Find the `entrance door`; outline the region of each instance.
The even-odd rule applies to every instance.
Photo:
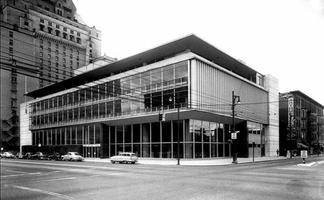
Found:
[[[96,158],[100,157],[100,147],[83,147],[83,156],[89,158]]]

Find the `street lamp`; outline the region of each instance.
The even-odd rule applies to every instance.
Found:
[[[179,124],[180,118],[179,120],[180,116],[180,105],[179,103],[175,103],[175,105],[177,109],[177,165],[180,165],[180,139],[179,137],[180,133]],[[169,98],[169,102],[172,102],[173,100],[171,96]]]
[[[237,156],[236,141],[235,143],[236,138],[232,137],[238,133],[235,133],[235,106],[240,103],[240,96],[235,95],[233,90],[232,92],[232,130],[231,134],[232,144],[232,149],[233,159],[232,163],[236,164],[238,163],[237,160]]]

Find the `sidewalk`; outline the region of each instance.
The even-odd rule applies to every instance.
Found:
[[[195,166],[217,165],[228,165],[232,164],[232,158],[222,158],[218,159],[180,159],[180,165]],[[138,160],[138,164],[157,165],[177,165],[177,159],[169,159],[149,158],[139,158]],[[259,162],[264,161],[275,160],[288,159],[285,157],[279,156],[281,157],[258,157],[254,158],[254,162]],[[108,158],[101,159],[99,158],[85,158],[84,161],[89,162],[109,162],[110,164],[110,159]],[[237,159],[238,163],[248,163],[253,162],[253,158],[239,158]]]

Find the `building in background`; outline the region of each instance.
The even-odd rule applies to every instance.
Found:
[[[1,10],[0,15],[1,52],[0,69],[0,94],[1,114],[0,119],[1,141],[1,146],[14,148],[19,146],[19,115],[18,106],[29,99],[24,94],[31,91],[68,78],[73,75],[73,71],[81,67],[90,63],[94,59],[101,55],[101,32],[94,27],[86,26],[78,14],[72,0],[1,0],[0,3]]]
[[[310,153],[316,153],[320,150],[323,150],[324,140],[324,121],[323,114],[324,106],[317,102],[313,99],[300,91],[293,91],[289,92],[280,94],[280,107],[279,105],[280,113],[280,151],[283,156],[289,150],[297,150],[297,154],[299,149],[306,149],[310,150]]]
[[[67,151],[78,151],[86,157],[105,157],[114,155],[120,151],[132,151],[141,157],[164,158],[203,158],[228,157],[232,155],[231,133],[233,93],[240,98],[240,104],[235,104],[235,130],[240,131],[237,135],[236,146],[239,156],[247,157],[252,156],[254,144],[255,156],[274,156],[279,146],[278,114],[279,110],[278,83],[277,79],[269,75],[265,76],[252,69],[226,54],[194,35],[188,36],[135,55],[86,72],[66,80],[29,93],[27,95],[35,99],[21,105],[24,116],[23,127],[29,127],[22,131],[21,137],[24,151],[35,151],[40,146],[42,151],[55,151],[63,153]]]

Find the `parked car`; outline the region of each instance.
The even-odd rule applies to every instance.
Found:
[[[47,155],[46,155],[41,152],[36,152],[36,153],[32,155],[31,159],[43,160],[47,160],[48,159]]]
[[[62,160],[65,161],[82,161],[85,159],[77,152],[68,152],[67,154],[62,156]]]
[[[16,159],[23,159],[24,155],[22,152],[18,152],[15,156]]]
[[[4,152],[2,155],[1,153],[1,157],[4,158],[15,158],[15,155],[13,153],[9,152]]]
[[[111,159],[111,163],[113,164],[117,162],[120,163],[130,163],[135,164],[138,160],[138,158],[135,153],[129,152],[119,152],[119,154],[110,158]]]
[[[23,155],[23,159],[32,159],[32,155],[34,155],[30,152],[28,152]]]
[[[58,153],[55,153],[55,152],[47,157],[49,158],[47,159],[52,160],[62,160],[62,155]]]

